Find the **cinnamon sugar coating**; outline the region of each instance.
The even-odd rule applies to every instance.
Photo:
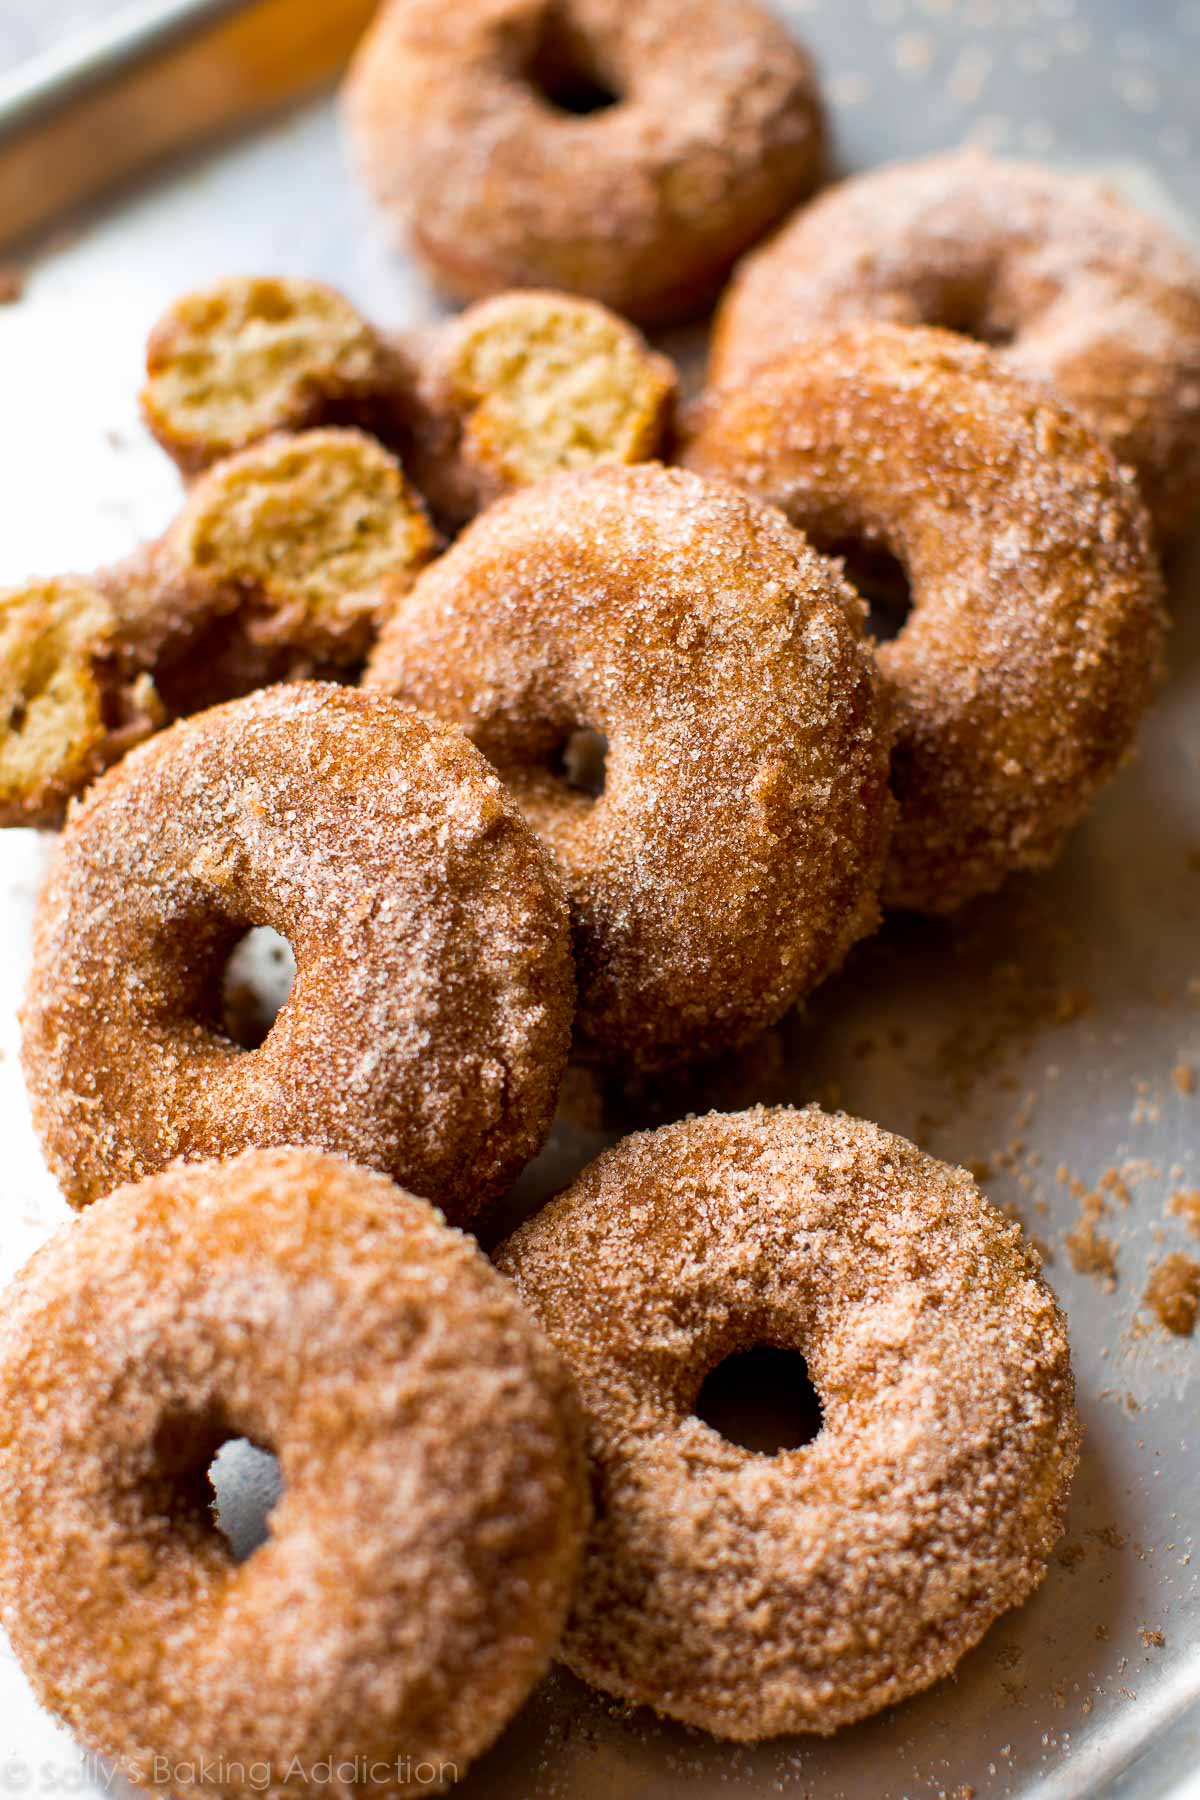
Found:
[[[688,473],[648,464],[559,477],[497,503],[421,578],[381,635],[364,682],[461,725],[502,775],[556,860],[572,904],[582,1049],[591,1055],[662,1068],[750,1039],[836,967],[852,943],[877,922],[876,893],[890,821],[888,720],[854,594],[773,508]],[[589,730],[608,743],[601,796],[571,786],[559,763]]]
[[[736,388],[713,393],[703,409],[685,461],[704,475],[732,480],[779,506],[821,545],[853,542],[891,553],[907,572],[913,606],[897,638],[879,647],[879,664],[896,694],[899,727],[891,777],[900,812],[884,888],[884,903],[939,914],[999,885],[1009,870],[1045,866],[1127,755],[1161,672],[1165,625],[1161,578],[1136,484],[1092,430],[1042,388],[1009,374],[991,352],[952,333],[887,324],[822,331]]]
[[[139,740],[169,720],[275,681],[352,670],[364,659],[381,619],[432,555],[438,542],[424,509],[393,456],[360,432],[329,429],[267,440],[213,468],[193,486],[182,510],[161,538],[93,576],[38,580],[0,594],[0,825],[57,825],[68,799]]]
[[[381,698],[334,686],[305,683],[267,690],[183,722],[133,753],[73,808],[37,912],[21,1056],[45,1156],[74,1206],[168,1165],[282,1143],[315,1144],[384,1171],[462,1219],[508,1183],[540,1146],[551,1121],[570,1034],[573,988],[566,906],[547,859],[498,780],[460,734]],[[222,1031],[221,980],[230,951],[253,926],[271,926],[289,942],[298,968],[291,994],[261,1047],[243,1050]]]
[[[969,1176],[866,1122],[819,1110],[756,1110],[709,1116],[626,1138],[503,1245],[496,1258],[567,1362],[587,1416],[595,1518],[562,1652],[572,1670],[605,1692],[732,1739],[752,1741],[791,1731],[827,1733],[913,1694],[948,1673],[998,1616],[1038,1585],[1060,1530],[1080,1439],[1063,1317],[1019,1231],[984,1200]],[[731,1354],[763,1343],[802,1352],[822,1406],[823,1428],[802,1448],[762,1456],[727,1441],[692,1412],[705,1375]]]
[[[1200,261],[1173,233],[1094,180],[1028,163],[998,160],[974,149],[856,175],[823,195],[743,263],[719,309],[709,374],[713,385],[736,385],[755,367],[782,354],[819,326],[866,320],[951,327],[995,343],[1006,366],[1019,374],[1046,381],[1135,469],[1157,531],[1164,540],[1184,532],[1200,510]]]
[[[364,176],[379,203],[443,287],[465,299],[523,286],[560,288],[596,298],[639,322],[658,322],[694,312],[713,294],[733,261],[820,180],[824,155],[823,119],[812,62],[758,0],[461,0],[388,0],[358,53],[345,90],[346,112]]]
[[[304,1772],[325,1759],[400,1767],[397,1779],[345,1779],[344,1796],[440,1792],[493,1740],[544,1670],[562,1625],[588,1512],[575,1403],[558,1358],[471,1241],[382,1177],[313,1150],[276,1149],[176,1170],[112,1194],[40,1249],[7,1293],[0,1328],[0,1599],[8,1635],[41,1701],[98,1753],[155,1790],[154,1767],[194,1764],[201,1792],[241,1800],[247,1768],[268,1800],[300,1800],[313,1789]],[[285,1486],[264,1544],[239,1565],[213,1519],[207,1469],[221,1442],[240,1436],[276,1452]],[[440,1783],[406,1774],[423,1762],[447,1770]]]

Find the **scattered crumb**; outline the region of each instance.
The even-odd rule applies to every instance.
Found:
[[[1066,1236],[1065,1243],[1073,1266],[1077,1272],[1097,1277],[1109,1293],[1115,1291],[1117,1280],[1116,1250],[1112,1239],[1098,1230],[1098,1221],[1108,1209],[1100,1191],[1086,1192],[1081,1197],[1081,1208],[1078,1222]]]
[[[1141,1641],[1146,1648],[1160,1648],[1165,1647],[1166,1640],[1161,1630],[1142,1629],[1140,1633]]]
[[[1192,1336],[1200,1308],[1200,1264],[1184,1252],[1173,1252],[1164,1258],[1151,1272],[1143,1297],[1165,1329],[1179,1336]]]
[[[1189,1096],[1195,1093],[1196,1087],[1196,1071],[1194,1065],[1187,1063],[1178,1063],[1173,1070],[1173,1081],[1180,1094]]]
[[[1184,1221],[1192,1235],[1200,1238],[1200,1189],[1185,1190],[1177,1189],[1171,1195],[1167,1210],[1170,1215],[1179,1217]]]
[[[1060,1545],[1056,1553],[1056,1561],[1065,1569],[1072,1570],[1080,1565],[1086,1559],[1086,1550],[1084,1545],[1076,1541],[1071,1541]]]

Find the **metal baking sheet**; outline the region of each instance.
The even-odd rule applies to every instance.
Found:
[[[1174,559],[1172,675],[1133,764],[1113,786],[1051,875],[1016,882],[951,925],[892,920],[806,1008],[728,1069],[642,1094],[602,1093],[573,1078],[551,1144],[490,1228],[544,1197],[621,1130],[707,1105],[821,1098],[916,1137],[940,1155],[979,1165],[990,1197],[1016,1210],[1047,1251],[1047,1272],[1067,1308],[1087,1441],[1063,1550],[1031,1603],[1000,1621],[949,1682],[836,1738],[733,1748],[612,1705],[556,1673],[458,1791],[495,1800],[656,1800],[781,1793],[827,1800],[1200,1796],[1200,1340],[1171,1339],[1140,1303],[1149,1267],[1169,1249],[1200,1249],[1168,1207],[1172,1193],[1200,1188],[1200,1092],[1184,1092],[1200,1046],[1200,542]],[[163,525],[179,498],[175,473],[140,431],[135,402],[143,334],[163,304],[184,287],[236,269],[315,273],[341,285],[378,321],[395,325],[429,316],[435,304],[419,276],[392,252],[347,169],[333,105],[323,100],[62,230],[30,252],[24,299],[1,310],[0,580],[107,560]],[[785,9],[821,58],[847,169],[972,140],[1104,172],[1194,236],[1200,221],[1200,4],[1195,0],[795,0]],[[0,836],[0,1272],[6,1275],[66,1216],[31,1135],[18,1068],[15,1013],[25,974],[29,917],[49,843],[25,832]],[[0,1789],[37,1794],[119,1787],[35,1707],[14,1661],[0,1658]],[[1116,1252],[1115,1288],[1073,1268],[1066,1238],[1109,1170],[1101,1229]]]

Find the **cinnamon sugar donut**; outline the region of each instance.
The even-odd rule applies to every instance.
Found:
[[[352,671],[363,661],[381,619],[432,555],[438,542],[423,506],[394,457],[361,432],[329,429],[271,438],[207,471],[163,536],[117,565],[90,576],[40,580],[0,593],[0,825],[56,825],[68,799],[141,738],[176,717],[280,679]]]
[[[1011,370],[1049,382],[1136,470],[1157,531],[1166,540],[1186,529],[1200,506],[1200,262],[1176,236],[1099,182],[1028,163],[999,161],[975,149],[857,175],[823,195],[742,264],[716,320],[710,369],[712,384],[735,386],[755,367],[778,356],[820,326],[869,319],[950,327],[993,342]]]
[[[569,1365],[587,1417],[596,1516],[562,1652],[572,1670],[605,1692],[742,1742],[798,1731],[826,1733],[913,1694],[948,1673],[998,1616],[1037,1587],[1060,1531],[1080,1438],[1063,1317],[1018,1229],[985,1202],[969,1176],[866,1122],[819,1110],[716,1114],[624,1139],[501,1247],[497,1259]],[[821,1430],[804,1446],[764,1456],[732,1444],[693,1413],[704,1377],[731,1355],[761,1344],[803,1354],[821,1405]]]
[[[461,1218],[505,1186],[539,1147],[550,1123],[569,1038],[573,987],[565,903],[545,857],[497,779],[460,734],[378,697],[321,683],[266,690],[177,725],[111,770],[71,812],[36,917],[22,1056],[37,1128],[49,1163],[74,1206],[170,1164],[282,1143],[315,1144],[386,1172]],[[221,975],[232,948],[254,926],[271,926],[289,942],[298,968],[291,994],[259,1049],[241,1049],[221,1029]]]
[[[654,1068],[702,1057],[752,1037],[826,975],[877,918],[876,891],[889,826],[887,722],[854,595],[775,510],[690,474],[649,464],[560,477],[497,503],[422,577],[380,637],[365,683],[460,724],[500,771],[560,867],[573,912],[582,1044],[588,1053]],[[607,769],[599,798],[568,781],[581,732],[607,740]]]
[[[507,287],[550,286],[590,296],[641,322],[658,322],[696,311],[715,291],[734,259],[820,180],[824,151],[823,119],[811,60],[756,0],[457,0],[388,0],[353,64],[345,96],[349,122],[367,182],[439,283],[462,298],[475,298]]]
[[[945,331],[869,324],[823,333],[709,402],[685,458],[700,473],[735,480],[783,510],[822,545],[862,544],[894,555],[907,573],[913,606],[897,638],[879,648],[879,664],[895,690],[900,718],[892,774],[900,815],[884,887],[885,903],[939,914],[999,885],[1009,870],[1045,866],[1127,755],[1161,669],[1165,622],[1160,575],[1133,477],[1084,423],[1046,392],[1008,373],[989,350]]]
[[[315,1150],[275,1149],[172,1171],[109,1196],[37,1253],[6,1295],[0,1331],[0,1595],[8,1634],[39,1698],[94,1751],[146,1789],[178,1789],[180,1769],[205,1793],[241,1800],[248,1788],[277,1800],[312,1794],[308,1771],[331,1759],[344,1796],[441,1792],[496,1736],[544,1670],[563,1622],[587,1513],[576,1411],[566,1377],[551,1349],[473,1243],[382,1177]],[[242,1436],[277,1453],[285,1486],[265,1543],[239,1565],[214,1521],[207,1469],[222,1442]]]

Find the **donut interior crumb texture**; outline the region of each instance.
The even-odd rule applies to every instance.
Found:
[[[1192,1336],[1200,1309],[1200,1263],[1186,1252],[1169,1252],[1151,1271],[1143,1297],[1161,1324],[1175,1336]]]
[[[365,404],[381,378],[383,359],[377,336],[341,294],[319,282],[295,278],[235,277],[180,297],[157,324],[147,345],[147,377],[142,396],[143,413],[150,430],[189,474],[276,431],[336,422],[337,414]]]
[[[606,309],[563,296],[518,294],[479,304],[454,330],[446,378],[465,419],[466,450],[510,486],[524,485],[554,472],[601,462],[634,463],[653,455],[661,444],[665,415],[674,387],[674,375],[665,359],[650,354],[640,336]]]
[[[322,429],[295,438],[278,434],[212,469],[196,485],[168,536],[169,549],[186,568],[249,593],[255,634],[261,641],[305,642],[328,651],[345,638],[365,649],[371,629],[434,549],[433,531],[394,459],[364,434]]]
[[[134,744],[164,723],[165,711],[150,674],[130,667],[123,654],[116,615],[100,585],[86,578],[62,577],[0,592],[0,826],[54,826],[70,797]]]
[[[0,825],[57,825],[68,800],[134,744],[170,720],[280,680],[353,672],[365,657],[382,620],[435,551],[437,539],[424,507],[393,456],[359,431],[331,428],[267,439],[202,474],[165,536],[89,577],[37,581],[0,595]]]
[[[42,1703],[118,1769],[204,1766],[204,1791],[220,1800],[245,1800],[245,1768],[267,1767],[267,1800],[300,1800],[313,1783],[287,1774],[292,1762],[387,1761],[394,1800],[448,1786],[503,1728],[547,1666],[566,1612],[588,1511],[578,1410],[559,1360],[472,1240],[446,1226],[431,1207],[339,1157],[286,1147],[176,1170],[111,1195],[40,1249],[6,1295],[0,1326],[0,1600],[9,1637]],[[284,1484],[264,1543],[239,1564],[214,1521],[207,1470],[222,1442],[240,1436],[276,1454]],[[448,1772],[441,1782],[404,1771],[427,1761]],[[344,1794],[385,1791],[378,1779],[339,1787]]]
[[[740,1114],[713,1114],[624,1139],[513,1235],[496,1255],[573,1373],[587,1420],[596,1515],[562,1655],[573,1670],[605,1693],[742,1742],[798,1731],[827,1733],[914,1693],[948,1673],[998,1616],[1037,1587],[1060,1533],[1080,1440],[1064,1319],[1021,1232],[986,1202],[969,1176],[871,1124],[841,1115],[758,1107]],[[759,1345],[802,1352],[822,1407],[822,1429],[800,1448],[763,1456],[728,1442],[694,1414],[703,1379],[730,1355]]]

